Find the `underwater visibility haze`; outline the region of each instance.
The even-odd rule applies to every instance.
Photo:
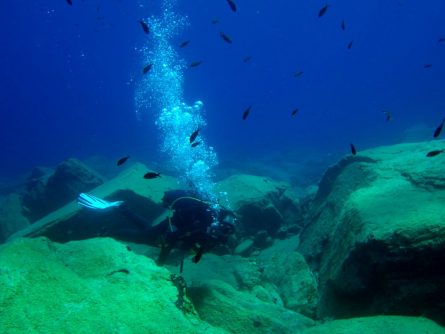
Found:
[[[443,90],[445,42],[438,42],[444,35],[443,2],[436,0],[423,4],[416,1],[339,1],[330,3],[323,17],[318,17],[319,10],[326,4],[321,1],[282,1],[273,4],[265,1],[242,1],[234,14],[225,0],[210,2],[198,0],[194,2],[176,1],[174,10],[179,19],[187,20],[169,42],[178,56],[178,66],[198,61],[203,63],[195,68],[183,68],[182,88],[185,102],[190,105],[199,99],[204,103],[207,125],[202,132],[223,160],[293,150],[318,150],[340,154],[347,151],[348,143],[353,141],[360,149],[404,141],[406,129],[422,126],[432,128],[444,117],[445,100]],[[139,82],[148,76],[143,74],[144,52],[156,44],[155,35],[145,35],[138,22],[161,14],[161,1],[74,1],[71,6],[65,1],[16,1],[2,2],[3,53],[0,57],[2,72],[0,96],[1,109],[0,136],[5,159],[0,174],[9,176],[37,165],[51,165],[69,156],[88,157],[99,154],[114,158],[128,151],[150,161],[161,161],[157,155],[163,139],[154,124],[159,111],[155,105],[148,105],[142,118],[137,118],[134,97]],[[242,113],[251,104],[252,110],[248,120],[242,121]],[[381,110],[389,110],[394,117],[387,124]],[[234,43],[226,43],[220,36],[221,31],[231,37]],[[293,118],[289,115],[296,107],[300,112]],[[180,48],[182,41],[191,41],[186,47]]]
[[[443,222],[445,193],[443,126],[445,122],[445,1],[385,0],[292,0],[133,0],[7,0],[0,3],[2,50],[0,57],[0,145],[3,155],[0,174],[0,295],[1,332],[205,333],[445,333],[445,226]]]

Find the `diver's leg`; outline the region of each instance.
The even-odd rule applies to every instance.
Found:
[[[171,246],[163,245],[162,244],[160,253],[156,262],[159,265],[163,265],[167,259],[167,258],[170,253],[172,249],[172,247]]]

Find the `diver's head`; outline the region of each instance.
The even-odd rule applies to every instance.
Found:
[[[214,220],[207,230],[207,234],[213,239],[217,240],[221,242],[225,242],[229,236],[235,232],[236,218],[233,213],[229,212],[225,212],[220,220]]]

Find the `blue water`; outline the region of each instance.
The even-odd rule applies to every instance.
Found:
[[[316,17],[326,1],[290,1],[237,0],[238,12],[232,13],[225,0],[178,0],[178,13],[187,16],[190,24],[172,43],[191,41],[185,49],[176,49],[186,63],[201,60],[202,66],[184,71],[184,98],[189,105],[200,99],[204,102],[207,127],[201,133],[217,153],[220,161],[241,157],[248,158],[294,150],[348,154],[350,141],[360,149],[401,142],[407,129],[423,125],[432,132],[445,115],[445,42],[438,43],[438,39],[445,36],[445,2],[438,0],[423,2],[412,0],[329,1],[330,6],[323,18]],[[1,178],[27,172],[35,166],[53,166],[68,156],[83,159],[100,155],[115,159],[127,154],[148,162],[160,161],[164,158],[158,152],[163,138],[154,123],[159,112],[155,107],[140,119],[136,118],[134,98],[136,86],[142,79],[143,58],[140,49],[150,43],[152,37],[144,34],[137,20],[159,14],[159,1],[89,0],[74,0],[71,8],[65,0],[49,1],[8,0],[0,2],[0,25],[2,48],[0,54],[0,145],[2,153]],[[227,44],[219,36],[221,30],[233,39],[233,44]],[[251,104],[252,110],[247,120],[242,122],[242,113]],[[391,111],[394,120],[386,122],[382,109]],[[295,107],[301,110],[294,118],[289,115]],[[292,75],[299,70],[304,72],[298,79]],[[253,56],[249,63],[242,62],[245,56]],[[343,19],[346,23],[346,31],[339,28]],[[420,139],[431,140],[430,132]],[[218,18],[221,23],[211,24],[213,18]],[[346,45],[352,40],[353,44],[349,51]],[[424,64],[433,64],[426,70]]]

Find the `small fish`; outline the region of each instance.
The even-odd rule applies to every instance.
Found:
[[[326,5],[319,10],[318,17],[321,18],[326,12],[329,6],[327,3]]]
[[[438,39],[438,43],[440,43],[445,42],[445,37],[442,37]]]
[[[152,172],[148,172],[142,177],[145,179],[154,179],[160,177],[161,177],[160,173]]]
[[[291,112],[291,116],[295,116],[299,111],[299,110],[300,109],[296,108]]]
[[[180,43],[179,47],[182,48],[186,47],[190,42],[189,40],[185,40],[187,41],[182,41],[184,42]]]
[[[440,124],[435,130],[433,136],[433,138],[437,138],[439,137],[441,133],[445,122],[445,117]]]
[[[152,68],[152,64],[150,64],[146,65],[143,69],[143,74],[147,74],[151,69]]]
[[[232,0],[227,0],[228,3],[232,11],[235,12],[237,11],[237,7],[234,1]]]
[[[115,270],[107,274],[107,276],[114,275],[112,274],[119,273],[130,274],[130,271],[129,270],[124,268],[124,269]]]
[[[192,149],[193,148],[201,144],[201,142],[197,141],[199,142],[195,142],[191,144]]]
[[[252,56],[247,56],[243,58],[243,62],[246,63],[248,63],[252,58]]]
[[[139,20],[139,22],[143,30],[147,35],[148,33],[149,35],[150,31],[148,24],[142,20]]]
[[[229,36],[222,32],[220,32],[220,37],[226,42],[230,44],[232,44],[232,40]]]
[[[296,78],[300,77],[304,72],[302,71],[298,71],[296,72],[295,72],[293,76]]]
[[[346,28],[346,25],[345,20],[342,20],[341,24],[341,28],[344,32]]]
[[[117,162],[117,166],[120,166],[124,164],[130,157],[131,156],[127,156],[120,158]]]
[[[392,115],[390,111],[384,110],[382,110],[382,113],[384,113],[386,117],[386,121],[388,122],[392,119]]]
[[[200,129],[198,129],[194,131],[190,136],[189,141],[190,143],[194,142],[197,137],[199,133]]]
[[[217,24],[220,23],[219,19],[215,18],[211,20],[212,25],[213,24]]]
[[[71,6],[72,6],[73,2],[72,4],[72,0],[66,0],[67,4]]]
[[[443,150],[435,150],[431,151],[426,154],[426,157],[433,157],[438,155],[445,151],[445,149],[441,149]]]
[[[350,146],[351,152],[353,156],[354,154],[354,157],[357,153],[357,151],[354,145],[351,143]]]
[[[242,120],[246,120],[250,113],[252,107],[250,104],[250,107],[249,105],[247,109],[246,107],[246,109],[243,113],[242,118]]]
[[[432,64],[426,64],[423,66],[426,70],[426,68],[431,68],[432,66]]]
[[[347,49],[350,50],[352,48],[353,42],[354,41],[350,41],[347,46]]]
[[[202,61],[195,61],[191,63],[190,63],[189,67],[192,68],[196,67],[202,64]]]

